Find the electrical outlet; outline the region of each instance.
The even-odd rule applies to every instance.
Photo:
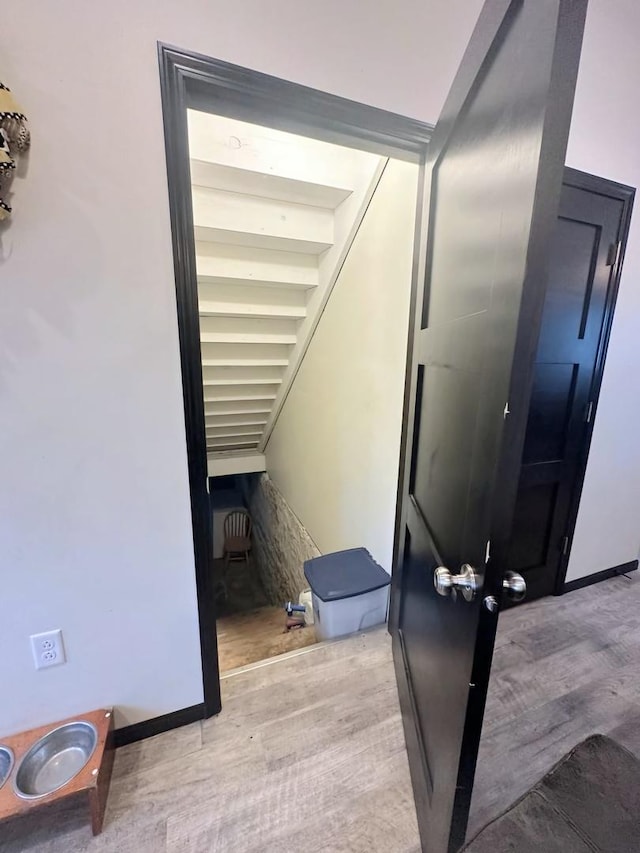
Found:
[[[64,663],[66,661],[62,637],[61,629],[57,629],[52,631],[31,635],[30,639],[33,657],[36,669],[40,669]]]

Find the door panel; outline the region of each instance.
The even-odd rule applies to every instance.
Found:
[[[529,417],[528,421],[523,454],[523,464],[530,465],[562,458],[567,440],[567,430],[574,401],[577,373],[575,364],[551,363],[538,363],[535,367]]]
[[[521,491],[518,497],[513,523],[513,540],[510,555],[510,565],[512,570],[524,574],[544,561],[548,548],[553,526],[553,515],[556,503],[558,490],[556,482],[532,484]]]
[[[580,465],[588,432],[587,414],[593,417],[594,378],[607,307],[614,276],[612,247],[618,239],[624,210],[623,201],[565,183],[562,188],[559,214],[551,243],[548,283],[537,355],[509,560],[513,569],[522,573],[527,582],[529,600],[554,592],[563,558],[568,555],[570,510],[580,483]]]
[[[424,292],[415,336],[412,404],[405,417],[411,426],[407,449],[406,490],[401,507],[397,539],[400,554],[394,574],[391,621],[397,677],[423,850],[433,853],[458,850],[464,839],[498,614],[482,606],[484,595],[500,596],[518,484],[546,275],[546,252],[557,211],[586,4],[583,0],[490,0],[484,8],[431,141],[425,192]],[[459,578],[463,564],[472,566],[479,586],[474,599],[469,587],[469,569]],[[439,589],[434,588],[434,570],[440,565],[451,571]]]
[[[455,369],[451,363],[446,367],[435,364],[423,367],[419,402],[420,430],[438,438],[430,448],[416,443],[415,463],[412,470],[413,482],[412,495],[418,511],[430,521],[435,537],[434,546],[461,561],[463,552],[464,518],[455,510],[466,502],[470,477],[477,413],[480,401],[480,390],[477,373],[469,366]],[[458,413],[455,423],[450,420],[451,406]]]

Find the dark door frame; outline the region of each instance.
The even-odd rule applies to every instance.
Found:
[[[412,162],[423,164],[433,126],[412,119],[158,42],[158,49],[172,237],[186,437],[204,692],[203,716],[218,714],[221,708],[216,629],[216,611],[212,585],[212,528],[207,487],[207,464],[193,220],[186,109],[191,108],[267,126]],[[414,258],[411,288],[408,345],[409,361],[413,348],[413,319],[416,301],[418,263]],[[419,221],[422,206],[419,198],[416,217]]]
[[[611,272],[590,395],[589,399],[593,402],[593,415],[585,430],[578,469],[572,492],[566,534],[568,538],[568,546],[565,553],[561,555],[556,579],[555,594],[559,595],[572,590],[572,585],[567,590],[566,577],[586,470],[593,431],[597,414],[598,403],[622,270],[635,194],[635,188],[571,168],[565,167],[563,178],[563,184],[621,201],[623,208],[617,237],[620,247]],[[606,567],[604,571],[595,576],[595,580],[602,580],[607,573],[616,574],[618,568]],[[627,564],[623,569],[633,569],[632,565]]]
[[[173,252],[186,436],[203,679],[204,716],[215,715],[221,708],[216,629],[216,610],[212,584],[212,530],[207,483],[207,463],[193,222],[186,110],[190,108],[234,118],[422,164],[433,129],[432,125],[159,42],[158,50]],[[620,235],[621,246],[609,290],[591,397],[597,406],[630,223],[635,190],[629,186],[565,167],[563,183],[622,200],[624,207]],[[565,579],[595,420],[594,416],[587,430],[569,516],[569,546],[559,568],[556,595],[565,592]],[[418,245],[416,241],[411,287],[407,367],[407,379],[411,374],[415,307],[419,272]],[[416,234],[421,229],[422,198],[417,199]],[[403,462],[401,458],[398,497],[403,493]],[[405,415],[410,383],[405,383]],[[403,442],[407,427],[406,416],[403,420]]]

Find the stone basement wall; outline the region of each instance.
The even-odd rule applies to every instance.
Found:
[[[240,478],[240,488],[253,521],[253,544],[256,568],[271,604],[282,605],[288,600],[297,601],[301,591],[308,587],[303,570],[303,561],[321,555],[319,550],[267,473],[256,476],[246,475]]]

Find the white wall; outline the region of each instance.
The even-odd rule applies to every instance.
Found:
[[[0,77],[11,85],[31,120],[33,142],[27,179],[16,181],[14,220],[0,232],[0,685],[0,734],[108,703],[119,705],[118,726],[201,702],[202,695],[182,403],[156,41],[162,40],[392,110],[431,119],[438,111],[471,28],[474,11],[465,0],[409,3],[403,11],[391,0],[376,2],[362,22],[361,3],[330,0],[315,5],[288,0],[251,0],[231,6],[215,0],[142,0],[106,4],[28,0],[14,5],[0,28]],[[35,673],[27,635],[54,627],[63,628],[70,663]]]
[[[217,0],[115,0],[108,4],[22,0],[3,18],[0,40],[1,72],[29,113],[34,134],[28,177],[16,183],[14,221],[0,232],[0,576],[2,600],[0,627],[0,731],[5,732],[111,701],[123,708],[118,724],[167,712],[201,700],[193,565],[156,46],[158,39],[427,121],[436,118],[482,3],[476,0],[377,0],[362,17],[362,3],[352,0],[301,3],[296,0],[250,0],[230,6]],[[640,251],[637,220],[628,254],[574,553],[590,554],[598,541],[618,551],[598,555],[598,567],[634,557],[640,537],[635,531],[640,462],[640,448],[632,436],[640,404],[638,389],[626,381],[639,351],[635,329]],[[569,164],[638,184],[640,121],[637,100],[639,10],[633,0],[591,0]],[[70,661],[67,666],[34,673],[26,639],[30,632],[60,626],[65,631]],[[604,477],[607,481],[606,500],[596,501]],[[617,462],[608,478],[609,454]]]
[[[400,444],[418,166],[391,160],[387,165],[326,306],[266,448],[267,472],[323,553],[364,545],[388,572],[391,568]]]
[[[567,577],[572,580],[637,559],[640,543],[640,341],[638,326],[640,315],[640,211],[637,198],[631,227],[604,375]],[[640,77],[640,6],[633,0],[591,0],[589,10],[567,160],[568,165],[640,188],[640,101],[637,84]]]

